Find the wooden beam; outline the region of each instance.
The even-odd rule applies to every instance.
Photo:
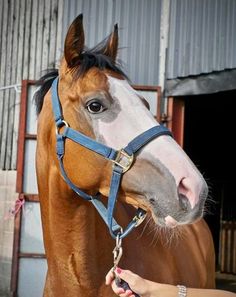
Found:
[[[24,163],[25,143],[26,124],[27,104],[28,87],[28,83],[27,80],[23,80],[22,83],[21,99],[20,106],[20,118],[19,123],[18,144],[17,165],[16,191],[16,192],[21,193],[23,192],[23,183]]]
[[[21,210],[15,215],[14,226],[14,230],[13,249],[12,263],[11,278],[11,291],[13,292],[13,296],[16,296],[17,290],[18,280],[19,260],[19,256],[18,258],[20,246],[20,241],[21,221],[21,217],[22,213]],[[22,198],[20,194],[19,196],[20,200]]]

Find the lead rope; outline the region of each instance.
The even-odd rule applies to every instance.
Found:
[[[140,297],[139,295],[134,292],[133,292],[128,283],[120,278],[116,272],[116,268],[117,268],[123,254],[122,242],[122,238],[121,236],[123,232],[122,228],[118,234],[117,233],[116,240],[116,244],[114,249],[112,253],[113,253],[113,265],[112,270],[115,277],[115,282],[117,286],[124,289],[125,290],[130,290],[132,291],[134,296],[136,297]]]
[[[132,290],[129,285],[126,281],[122,280],[116,272],[116,268],[117,268],[123,254],[122,242],[122,238],[121,236],[123,233],[123,229],[121,228],[119,233],[117,234],[116,239],[116,244],[114,249],[113,250],[113,264],[112,271],[114,275],[115,279],[115,284],[116,282],[117,287],[123,288],[125,291],[128,290],[132,291],[133,295],[136,297],[140,297],[140,295],[139,295]],[[187,290],[186,286],[182,285],[177,285],[178,291],[178,297],[187,297]]]

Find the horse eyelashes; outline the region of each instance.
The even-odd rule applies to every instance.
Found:
[[[89,102],[86,107],[89,112],[93,114],[95,114],[103,112],[105,110],[106,110],[105,106],[99,101],[91,101],[93,102]]]

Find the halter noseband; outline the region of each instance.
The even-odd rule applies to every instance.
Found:
[[[172,136],[171,132],[163,126],[155,126],[136,137],[124,148],[120,150],[116,150],[96,141],[77,131],[69,127],[62,114],[62,110],[58,94],[58,76],[53,82],[51,87],[53,112],[56,125],[56,150],[62,176],[71,189],[84,199],[90,201],[95,207],[107,225],[111,235],[115,239],[120,232],[120,238],[123,238],[127,235],[145,219],[146,213],[143,209],[139,208],[138,209],[135,216],[128,225],[124,231],[121,226],[117,223],[113,217],[114,209],[118,194],[122,176],[122,174],[129,170],[133,163],[134,159],[134,154],[140,150],[144,146],[152,140],[162,135],[167,135]],[[100,199],[100,193],[94,196],[89,195],[80,189],[74,184],[72,182],[67,175],[63,163],[63,159],[65,151],[64,149],[66,137],[75,142],[113,162],[113,168],[107,207],[107,209]],[[59,132],[63,126],[63,132]]]

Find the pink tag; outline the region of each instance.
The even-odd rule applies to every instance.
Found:
[[[15,217],[16,215],[20,210],[22,208],[23,211],[23,207],[25,203],[25,199],[23,197],[23,199],[18,198],[17,200],[16,198],[15,204],[12,208],[11,207],[6,215],[5,214],[4,220],[10,219],[11,217]]]

